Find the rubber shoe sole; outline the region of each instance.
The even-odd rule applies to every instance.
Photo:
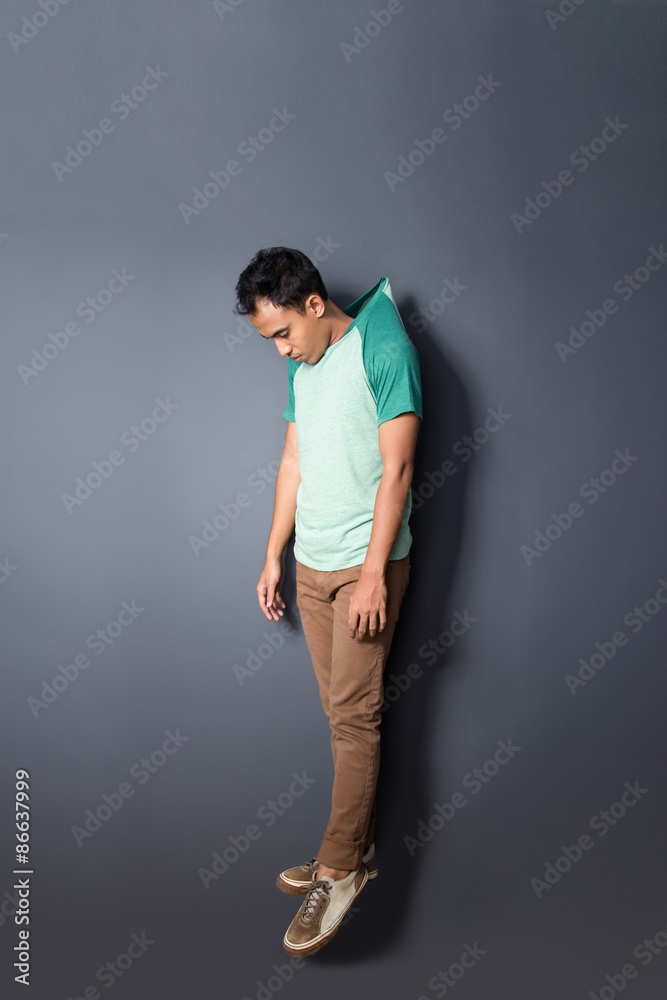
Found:
[[[313,880],[313,876],[320,864],[313,858],[305,864],[281,872],[276,879],[276,886],[284,893],[290,895],[301,895],[305,893]],[[367,864],[375,855],[375,846],[373,842],[362,856],[362,863],[366,864],[368,872],[368,881],[376,878],[379,870],[376,866]]]

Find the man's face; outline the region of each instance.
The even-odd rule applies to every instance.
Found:
[[[305,301],[305,316],[294,310],[275,306],[267,300],[257,300],[257,311],[247,317],[265,339],[273,339],[281,355],[309,364],[315,364],[325,352],[330,338],[330,333],[324,323],[325,304],[317,294],[311,294]]]

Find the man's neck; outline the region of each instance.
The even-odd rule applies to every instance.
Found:
[[[341,316],[332,334],[329,344],[331,346],[343,337],[347,330],[354,321],[354,319],[341,311]]]

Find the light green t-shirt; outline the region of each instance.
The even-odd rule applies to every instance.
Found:
[[[422,396],[418,353],[407,334],[393,297],[388,278],[384,278],[344,310],[354,321],[340,339],[330,346],[314,366],[288,359],[288,404],[282,416],[296,423],[301,480],[297,493],[294,555],[299,562],[316,570],[332,571],[363,564],[371,535],[376,495],[383,469],[378,440],[378,425],[410,410],[422,417]],[[412,539],[408,523],[412,506],[409,492],[402,522],[389,559],[402,559],[410,550]]]

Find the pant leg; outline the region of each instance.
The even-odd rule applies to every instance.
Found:
[[[322,573],[304,565],[296,560],[296,600],[307,645],[318,684],[321,702],[326,716],[329,717],[329,690],[332,659],[334,614],[327,579],[331,574]]]
[[[311,658],[325,715],[329,720],[329,689],[332,663],[334,614],[331,582],[332,574],[323,574],[304,565],[296,560],[296,600],[306,641]],[[364,851],[372,843],[375,829],[376,805],[376,798],[374,793],[367,833],[364,842]],[[333,763],[335,772],[338,741],[332,738],[331,744]]]
[[[321,571],[316,571],[296,561],[297,604],[305,637],[319,689],[320,698],[325,715],[329,719],[329,688],[331,672],[334,615],[330,590],[326,583],[329,574],[324,575],[325,585],[322,589],[323,575]],[[335,773],[337,744],[332,741],[331,745],[333,762]]]
[[[350,638],[348,621],[350,601],[361,571],[361,565],[332,573],[334,618],[331,667],[328,685],[328,705],[335,769],[330,819],[317,856],[321,863],[333,868],[354,869],[359,867],[362,855],[374,832],[374,799],[379,771],[381,706],[384,699],[383,673],[410,573],[410,554],[401,559],[388,563],[385,578],[387,590],[387,621],[384,630],[371,637],[368,633],[362,638]]]

